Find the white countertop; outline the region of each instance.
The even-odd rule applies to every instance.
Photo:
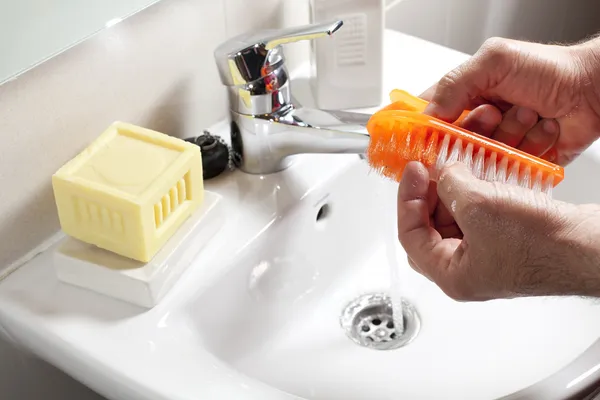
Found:
[[[206,353],[205,371],[190,371],[195,378],[187,388],[177,376],[171,376],[168,371],[160,371],[160,365],[151,365],[156,359],[142,360],[132,359],[125,354],[111,353],[111,340],[117,340],[124,328],[135,325],[130,334],[143,334],[144,323],[150,323],[146,316],[159,311],[155,309],[145,313],[136,307],[59,282],[51,266],[47,264],[48,257],[40,255],[24,265],[0,283],[0,332],[4,332],[14,342],[62,369],[107,397],[126,399],[158,398],[183,399],[204,387],[213,396],[218,389],[219,398],[232,398],[281,399],[290,397],[275,390],[260,392],[251,397],[248,388],[260,387],[264,390],[263,384],[233,372],[213,356]],[[384,85],[386,92],[398,87],[418,95],[439,79],[442,75],[468,58],[465,54],[425,41],[388,30],[385,37],[385,58]],[[198,284],[193,282],[194,271],[190,271],[186,278],[177,283],[173,290],[181,293],[193,291]],[[162,393],[169,393],[168,397],[161,397],[152,386],[160,383]],[[213,191],[213,184],[209,181],[206,188]],[[172,355],[184,361],[183,355]]]

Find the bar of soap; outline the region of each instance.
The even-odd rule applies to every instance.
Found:
[[[183,223],[203,203],[204,191],[201,152],[198,146],[161,133],[123,122],[115,122],[83,151],[59,169],[52,177],[52,182],[61,228],[67,235],[128,258],[147,263],[161,248]]]

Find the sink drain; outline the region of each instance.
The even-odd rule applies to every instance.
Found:
[[[349,338],[359,345],[378,350],[390,350],[402,347],[410,343],[418,335],[420,328],[420,318],[415,308],[408,301],[402,300],[402,306],[404,325],[404,332],[400,334],[395,330],[391,299],[388,295],[380,293],[362,295],[350,303],[344,310],[340,319],[340,323]]]

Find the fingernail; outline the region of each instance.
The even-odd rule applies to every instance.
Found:
[[[543,127],[544,131],[550,134],[554,134],[557,133],[558,129],[557,122],[554,120],[546,120],[545,122],[544,120]]]
[[[492,109],[486,108],[487,109],[483,110],[479,118],[480,123],[481,123],[488,126],[491,125],[497,125],[498,121],[498,118],[496,113]]]
[[[555,148],[552,148],[549,150],[544,154],[540,157],[543,159],[550,162],[555,162],[557,159],[557,152]]]
[[[431,102],[425,107],[424,114],[429,115],[435,117],[437,117],[437,111],[436,113],[438,106]]]
[[[533,110],[523,107],[519,107],[517,110],[516,115],[517,119],[521,124],[528,125],[532,123],[536,118],[536,114]]]

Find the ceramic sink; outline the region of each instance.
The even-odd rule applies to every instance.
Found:
[[[587,391],[600,377],[600,302],[582,298],[533,298],[472,303],[456,302],[408,266],[405,253],[396,240],[396,184],[370,171],[365,161],[356,155],[298,155],[289,169],[270,175],[252,175],[235,171],[206,182],[205,188],[221,198],[219,227],[160,303],[149,310],[57,280],[52,264],[57,240],[44,247],[0,284],[0,333],[21,348],[41,357],[111,400],[247,399],[251,400],[322,399],[332,400],[385,399],[530,399],[563,400]],[[390,270],[398,271],[402,296],[419,320],[408,320],[407,328],[417,328],[406,345],[390,349],[360,345],[345,328],[343,316],[349,304],[364,295],[390,293]],[[388,33],[386,46],[394,46],[423,60],[422,64],[388,61],[385,74],[386,90],[401,88],[417,94],[467,56],[404,35]],[[600,188],[589,185],[589,175],[600,168],[600,146],[593,146],[566,170],[566,178],[554,192],[555,198],[576,203],[600,202]],[[228,137],[227,120],[210,128],[211,133]]]
[[[405,254],[391,234],[395,221],[395,202],[397,186],[370,172],[366,164],[357,158],[349,160],[346,167],[327,181],[309,191],[249,244],[227,268],[227,272],[169,316],[176,326],[187,325],[187,337],[173,329],[174,343],[201,346],[235,370],[288,393],[309,399],[424,398],[496,399],[516,392],[548,377],[568,364],[595,342],[600,334],[599,304],[591,300],[576,298],[542,298],[495,301],[482,303],[462,303],[454,301],[408,266]],[[390,291],[390,267],[401,269],[402,296],[414,305],[422,321],[420,332],[410,344],[394,350],[380,351],[358,346],[345,335],[339,320],[343,309],[349,302],[363,294]],[[577,179],[571,179],[556,191],[556,198],[584,201],[600,201],[599,192],[573,199],[573,193],[584,193]],[[586,157],[569,169],[571,175],[591,160]]]
[[[543,298],[461,303],[449,298],[433,284],[411,270],[394,236],[396,184],[371,172],[366,163],[357,156],[302,156],[287,170],[266,177],[236,173],[206,186],[226,198],[227,223],[200,254],[174,290],[156,307],[148,311],[56,281],[48,264],[52,258],[44,252],[10,277],[10,284],[0,289],[0,297],[7,305],[0,311],[7,334],[109,398],[122,399],[252,398],[261,399],[347,399],[386,398],[435,399],[441,398],[496,399],[518,392],[542,381],[556,399],[564,397],[547,380],[571,363],[569,381],[572,391],[595,375],[594,364],[577,359],[600,337],[599,305],[592,300],[577,298]],[[379,350],[361,346],[349,338],[339,322],[346,304],[366,293],[389,292],[391,267],[400,269],[402,296],[413,305],[421,320],[420,331],[409,344],[393,350]],[[578,202],[600,201],[600,192],[586,192],[585,179],[567,179],[555,192],[556,197]],[[593,148],[567,170],[569,177],[577,176],[598,162]],[[44,319],[45,330],[31,331],[24,327]],[[45,284],[30,290],[32,276]],[[15,306],[26,302],[25,312],[15,313]]]

